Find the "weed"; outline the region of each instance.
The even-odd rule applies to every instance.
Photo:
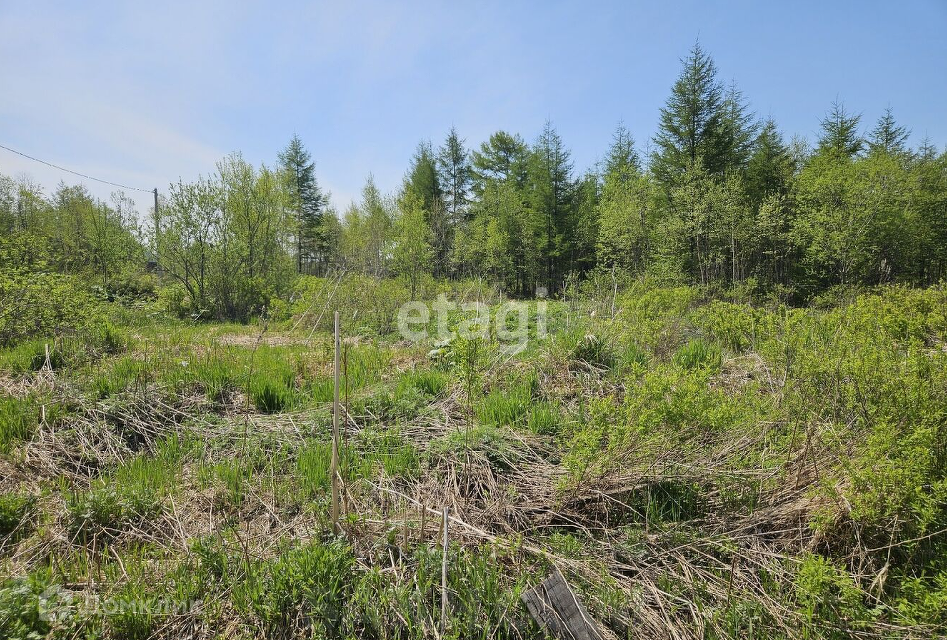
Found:
[[[721,352],[719,346],[712,344],[700,339],[695,339],[682,346],[675,355],[675,362],[680,366],[686,369],[706,369],[714,371],[719,370],[721,365]]]
[[[32,400],[0,396],[0,454],[7,454],[16,443],[30,439],[38,423],[39,409]]]
[[[24,537],[29,534],[32,528],[36,505],[36,499],[30,495],[10,492],[0,494],[0,543],[7,541],[15,541]]]

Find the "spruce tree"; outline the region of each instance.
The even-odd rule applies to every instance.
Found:
[[[652,171],[668,192],[675,186],[684,172],[700,163],[708,175],[722,174],[731,160],[734,136],[731,123],[727,121],[726,101],[713,59],[697,43],[683,63],[683,68],[660,115],[659,130],[654,140],[657,147],[652,159]]]
[[[443,190],[437,168],[437,160],[430,142],[422,141],[417,147],[404,181],[402,192],[402,198],[406,197],[416,199],[425,214],[425,219],[431,231],[434,250],[434,272],[438,275],[446,275],[449,258],[449,251],[453,241],[453,228],[445,212]]]
[[[309,153],[298,136],[294,134],[293,138],[284,150],[278,156],[283,172],[284,181],[289,194],[290,208],[294,215],[296,226],[296,253],[297,273],[311,272],[314,264],[316,273],[322,273],[326,267],[329,253],[322,227],[324,210],[329,198],[320,191],[315,175],[315,166]]]
[[[773,119],[767,119],[754,143],[752,154],[749,159],[746,172],[746,184],[748,195],[755,206],[759,206],[767,197],[774,194],[784,195],[789,187],[793,171],[793,161],[789,147],[784,143]]]
[[[456,225],[466,220],[466,214],[471,177],[471,169],[468,154],[464,147],[464,140],[460,139],[456,129],[452,127],[444,144],[438,151],[437,162],[440,183],[444,191],[444,204],[451,224]]]
[[[819,139],[817,149],[817,154],[832,154],[842,158],[852,158],[861,152],[864,147],[864,142],[857,132],[861,116],[849,114],[841,102],[835,101],[826,117],[821,121],[822,133]]]
[[[871,153],[877,153],[881,152],[897,156],[904,155],[906,150],[906,141],[911,133],[904,127],[898,125],[889,106],[872,131],[868,143]]]
[[[561,276],[573,268],[576,257],[573,252],[573,220],[576,185],[572,178],[573,167],[570,154],[551,122],[547,121],[541,134],[532,150],[529,175],[532,208],[542,223],[539,248],[544,266],[544,280],[550,292],[555,288]]]
[[[749,111],[749,106],[742,92],[737,87],[735,83],[731,84],[725,96],[722,111],[723,130],[724,134],[721,143],[721,160],[725,171],[741,170],[745,168],[753,151],[755,139],[760,127],[755,120],[755,115]]]

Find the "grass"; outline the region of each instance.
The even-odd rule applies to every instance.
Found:
[[[7,454],[15,444],[30,439],[38,423],[39,415],[39,407],[31,400],[0,396],[0,454]]]
[[[882,289],[848,297],[845,305],[806,309],[712,301],[699,289],[638,284],[619,294],[614,319],[599,299],[553,303],[552,336],[511,357],[494,340],[454,341],[429,357],[389,336],[367,333],[347,346],[348,413],[340,464],[347,500],[346,536],[337,539],[326,528],[330,486],[331,336],[281,326],[194,324],[127,311],[84,345],[52,339],[55,392],[37,384],[34,372],[47,340],[25,342],[0,351],[0,367],[19,395],[0,395],[0,466],[11,474],[0,495],[0,563],[17,577],[0,583],[0,637],[47,637],[51,628],[36,615],[40,595],[50,584],[96,584],[99,596],[132,603],[207,602],[199,613],[168,617],[132,607],[116,617],[71,617],[58,627],[71,637],[116,638],[176,637],[192,628],[229,629],[238,637],[434,637],[440,615],[441,552],[435,536],[439,518],[428,513],[423,537],[417,500],[435,509],[456,500],[458,517],[495,536],[495,547],[458,532],[449,549],[449,637],[521,637],[535,632],[518,596],[550,568],[536,548],[563,558],[568,579],[591,614],[622,636],[622,615],[644,636],[672,629],[684,638],[697,634],[680,602],[694,603],[706,637],[780,637],[782,628],[812,639],[865,635],[935,636],[947,628],[947,466],[947,308],[943,290]],[[42,404],[51,428],[36,431]],[[147,434],[130,448],[125,433]],[[778,519],[793,504],[792,525]]]
[[[0,493],[0,546],[7,541],[15,541],[28,535],[32,529],[36,506],[36,500],[34,496],[16,492]]]

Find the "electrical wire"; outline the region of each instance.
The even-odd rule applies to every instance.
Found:
[[[121,184],[98,178],[62,167],[53,163],[45,161],[0,144],[0,148],[4,149],[13,153],[42,164],[83,178],[127,190],[131,190],[146,193],[153,193],[152,189],[142,189]]]

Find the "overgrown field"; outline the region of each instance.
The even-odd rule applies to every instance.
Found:
[[[546,305],[542,338],[537,302],[531,302],[527,348],[510,355],[492,330],[481,338],[409,343],[398,335],[381,289],[371,297],[375,310],[347,298],[356,284],[310,279],[294,303],[251,325],[194,324],[153,307],[104,306],[59,336],[12,336],[0,357],[0,638],[133,638],[221,637],[438,638],[441,600],[440,510],[450,506],[448,637],[522,638],[539,634],[518,596],[557,566],[608,633],[629,638],[756,638],[935,637],[947,633],[947,291],[885,288],[802,308],[714,300],[698,287],[663,288],[636,283],[616,292],[580,291]],[[329,522],[332,374],[331,308],[343,308],[343,535],[333,537]],[[451,293],[496,305],[482,290]],[[447,326],[455,328],[468,317],[455,310]]]

